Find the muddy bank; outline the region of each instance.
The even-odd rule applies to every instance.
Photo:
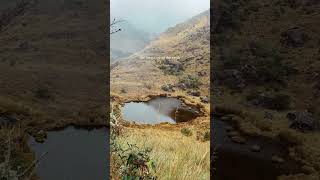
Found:
[[[231,180],[235,179],[242,180],[257,180],[255,179],[270,180],[277,179],[277,176],[301,173],[302,164],[296,161],[289,156],[288,146],[284,143],[278,140],[262,137],[252,137],[241,134],[230,124],[217,119],[212,120],[214,131],[214,145],[216,158],[214,162],[214,168],[215,166],[214,175],[215,179],[220,180]]]

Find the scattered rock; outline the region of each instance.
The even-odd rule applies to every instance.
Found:
[[[283,163],[284,161],[284,159],[276,155],[273,155],[272,158],[272,162],[275,163]]]
[[[298,47],[302,47],[309,38],[308,37],[301,28],[297,27],[295,27],[290,29],[289,29],[282,33],[281,34],[281,43],[285,45],[290,47],[294,47],[296,48]]]
[[[207,72],[204,70],[198,72],[198,76],[202,77],[207,75]]]
[[[272,120],[273,118],[273,114],[270,112],[265,112],[264,114],[264,118],[267,119]]]
[[[161,86],[161,88],[163,91],[170,92],[174,92],[174,86],[170,84],[166,84],[166,85]]]
[[[261,147],[258,145],[255,145],[251,146],[251,151],[254,152],[260,152],[261,151]]]
[[[245,144],[246,143],[246,139],[240,136],[234,136],[230,138],[232,139],[231,140],[235,143],[241,144]]]
[[[179,83],[174,86],[182,90],[186,90],[187,88],[186,84],[184,83]]]
[[[201,96],[200,99],[202,103],[209,103],[209,98],[206,96]]]
[[[192,91],[191,91],[186,92],[190,95],[198,97],[201,95],[200,91],[194,90]]]
[[[176,62],[168,59],[165,59],[163,62],[163,63],[159,68],[164,71],[164,73],[172,75],[178,75],[184,70],[183,66],[180,62]]]
[[[287,114],[287,118],[289,119],[290,123],[290,128],[296,129],[300,130],[304,132],[305,131],[311,131],[316,129],[317,128],[317,124],[315,119],[311,113],[307,111],[304,111],[300,112],[291,112]]]

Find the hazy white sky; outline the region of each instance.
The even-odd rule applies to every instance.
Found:
[[[152,33],[159,33],[165,31],[169,27],[171,27],[178,23],[182,22],[210,8],[210,0],[111,0],[111,17],[114,17],[126,20],[138,28],[147,32]]]

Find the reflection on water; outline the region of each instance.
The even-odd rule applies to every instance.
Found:
[[[185,122],[195,118],[199,115],[199,112],[193,108],[185,106],[179,99],[175,98],[169,98],[159,97],[146,102],[134,102],[126,103],[122,109],[122,116],[125,120],[129,121],[133,121],[137,123],[144,124],[156,124],[164,122],[173,123],[181,122]]]
[[[107,163],[108,165],[107,156],[107,129],[95,129],[90,131],[82,129],[77,129],[73,127],[69,127],[60,131],[54,131],[48,132],[48,136],[44,144],[36,143],[32,137],[29,138],[28,143],[30,148],[35,154],[38,159],[43,153],[48,152],[48,153],[41,161],[36,170],[36,175],[42,180],[88,180],[92,179],[97,180],[103,180],[107,179]]]

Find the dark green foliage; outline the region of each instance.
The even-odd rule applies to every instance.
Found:
[[[210,131],[206,131],[203,136],[203,140],[206,141],[210,141]]]
[[[42,87],[38,87],[34,92],[35,97],[39,98],[40,99],[47,99],[51,98],[51,95],[49,91],[48,87],[44,87],[46,86]]]
[[[119,177],[123,180],[153,180],[157,178],[154,176],[156,168],[155,162],[150,158],[150,152],[153,150],[149,148],[140,148],[134,144],[127,143],[121,143],[118,138],[122,135],[122,128],[117,125],[117,114],[114,108],[110,114],[110,119],[113,125],[111,129],[110,140],[110,144],[112,156],[115,162],[114,166],[119,168],[117,171]]]
[[[200,80],[198,76],[190,75],[185,76],[184,78],[180,79],[180,83],[186,84],[185,85],[187,88],[198,89],[201,84]]]
[[[166,75],[181,75],[184,70],[183,66],[180,64],[163,64],[158,67],[158,68],[162,70]]]
[[[192,131],[190,129],[186,128],[182,128],[181,131],[182,134],[186,136],[192,136]]]

